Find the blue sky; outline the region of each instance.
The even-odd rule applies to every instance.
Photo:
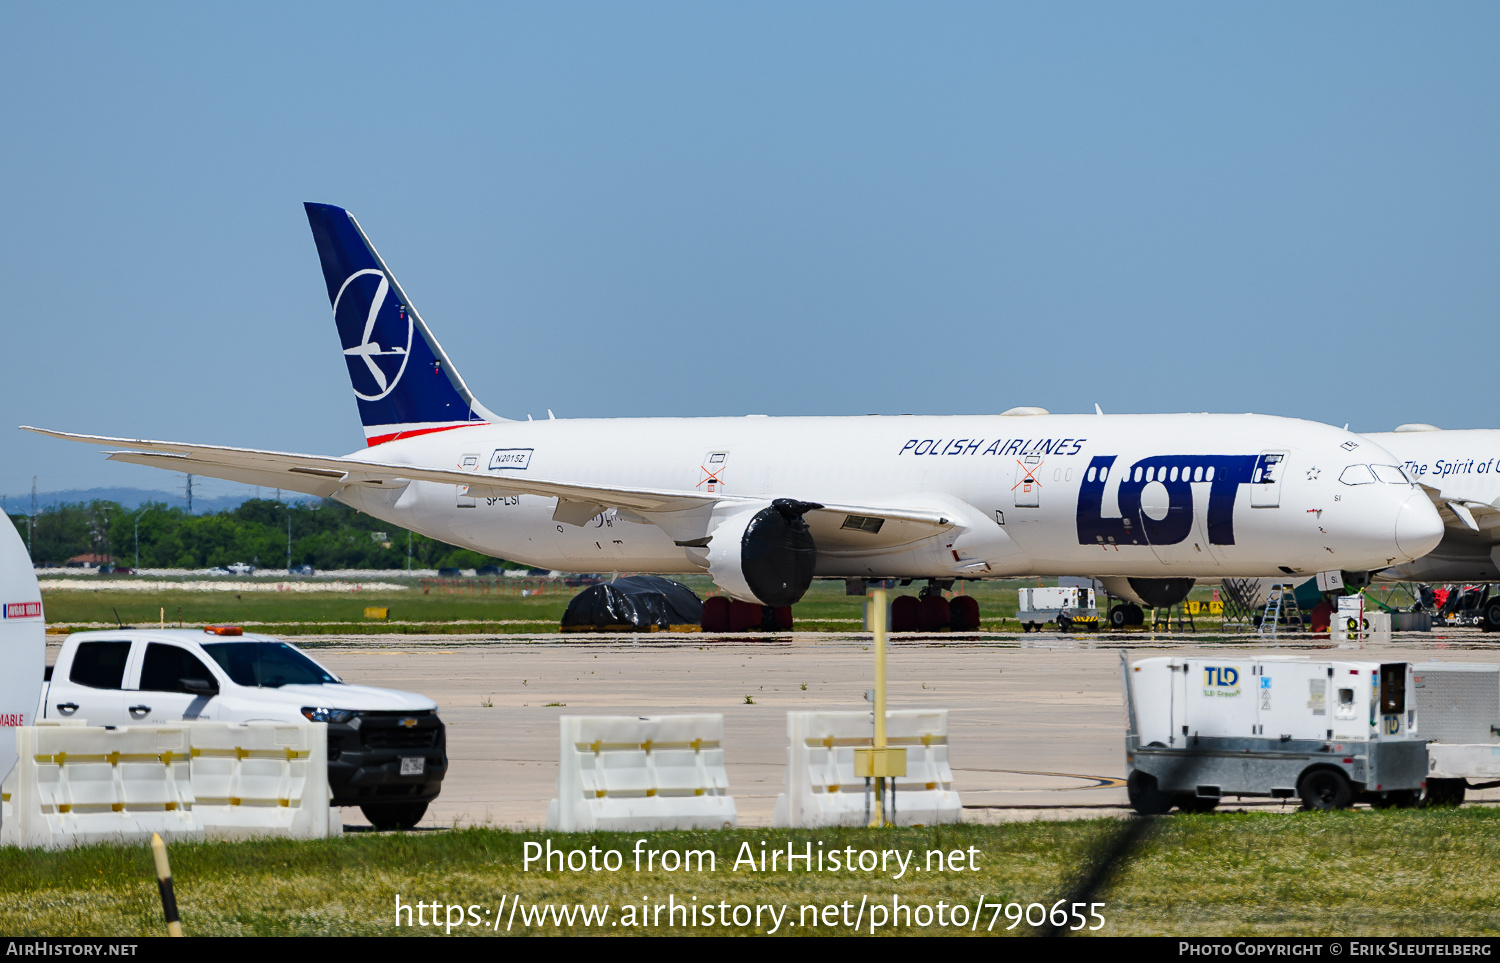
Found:
[[[1037,404],[1055,411],[1260,411],[1383,430],[1405,421],[1499,428],[1488,359],[1496,355],[1500,7],[1489,4],[908,4],[42,5],[0,5],[7,55],[0,63],[0,275],[5,287],[7,377],[0,379],[0,423],[330,453],[357,449],[363,440],[301,201],[327,201],[353,210],[482,401],[504,416],[543,415],[979,413]],[[172,475],[104,462],[92,449],[11,432],[0,492],[119,485],[172,488]]]

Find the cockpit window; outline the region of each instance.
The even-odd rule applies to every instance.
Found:
[[[1370,466],[1377,480],[1386,484],[1406,486],[1412,486],[1412,481],[1399,466],[1377,464]]]
[[[1361,485],[1379,483],[1411,487],[1414,483],[1404,469],[1396,465],[1352,465],[1343,470],[1338,480],[1347,485]]]

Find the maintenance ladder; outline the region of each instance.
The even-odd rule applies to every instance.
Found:
[[[1294,626],[1298,629],[1302,628],[1304,622],[1301,611],[1290,586],[1283,584],[1276,584],[1270,587],[1265,608],[1262,614],[1258,631],[1261,636],[1269,635],[1274,638],[1279,624],[1284,620],[1289,629]]]

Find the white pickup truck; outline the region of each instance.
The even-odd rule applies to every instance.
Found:
[[[197,719],[234,722],[303,720],[327,723],[329,780],[335,806],[358,806],[377,829],[411,828],[438,794],[447,768],[445,729],[433,701],[419,694],[348,684],[291,645],[271,637],[244,633],[239,627],[211,626],[201,630],[135,629],[73,633],[65,640],[54,666],[46,671],[36,718],[86,720],[89,724],[113,727]]]

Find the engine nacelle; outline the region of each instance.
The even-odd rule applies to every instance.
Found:
[[[1151,608],[1168,608],[1186,599],[1195,584],[1194,578],[1150,578],[1113,576],[1098,579],[1111,595],[1133,603]]]
[[[747,509],[727,517],[712,529],[707,556],[709,572],[717,585],[733,598],[777,608],[791,605],[800,600],[811,584],[816,562],[816,551],[813,539],[803,515],[821,505],[789,499],[776,499],[770,506]]]

